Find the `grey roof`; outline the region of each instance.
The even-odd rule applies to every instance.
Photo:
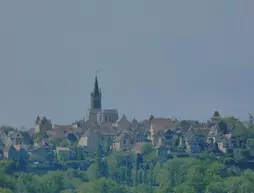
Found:
[[[188,141],[196,141],[196,136],[194,131],[193,128],[190,128],[187,133],[184,134],[185,140]]]
[[[23,137],[20,132],[16,129],[17,130],[12,131],[11,130],[8,134],[9,137],[14,138],[23,138]]]

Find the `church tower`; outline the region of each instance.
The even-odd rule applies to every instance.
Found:
[[[97,75],[95,78],[94,88],[92,93],[91,94],[91,107],[90,107],[92,111],[94,109],[101,110],[101,100],[102,96],[101,95],[101,91],[99,89]]]
[[[97,76],[96,75],[95,80],[94,87],[90,97],[91,97],[89,115],[89,120],[90,124],[97,124],[97,115],[101,110],[102,107],[101,102],[102,97],[100,89],[99,89]]]

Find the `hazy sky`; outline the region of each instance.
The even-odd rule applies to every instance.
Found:
[[[103,99],[102,104],[104,108],[117,108],[120,114],[125,113],[130,118],[148,118],[150,114],[158,116],[205,120],[211,117],[214,110],[218,110],[224,116],[233,115],[247,119],[248,112],[254,112],[254,75],[254,24],[253,0],[208,0],[188,0],[184,1],[158,0],[121,0],[81,1],[59,0],[33,0],[0,1],[0,124],[10,124],[16,126],[32,126],[37,115],[50,117],[57,124],[67,124],[87,114],[96,69],[99,69],[99,84],[103,93]]]

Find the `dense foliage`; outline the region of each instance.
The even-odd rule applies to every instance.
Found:
[[[204,155],[197,158],[175,158],[163,161],[152,155],[154,154],[144,156],[127,153],[112,153],[108,158],[101,158],[100,148],[98,148],[97,157],[94,163],[89,167],[87,171],[76,170],[70,169],[66,171],[52,171],[42,174],[32,174],[19,171],[13,169],[14,165],[6,160],[1,160],[0,179],[0,193],[22,192],[23,193],[43,193],[47,192],[51,193],[69,193],[73,192],[82,193],[161,193],[237,193],[250,193],[254,192],[254,171],[251,169],[242,169],[239,167],[227,165],[220,160],[212,159]]]

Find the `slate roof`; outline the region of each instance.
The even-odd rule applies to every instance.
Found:
[[[154,131],[154,132],[158,132],[156,131],[160,130],[174,129],[173,130],[176,128],[177,123],[175,123],[172,119],[168,118],[154,118],[153,120],[152,118],[151,124]]]
[[[17,130],[12,131],[11,130],[8,134],[9,137],[14,138],[23,138],[23,137],[20,132],[16,129]]]
[[[139,127],[139,122],[134,118],[131,123],[131,126],[134,127]]]
[[[33,143],[33,139],[32,138],[27,131],[23,132],[20,132],[23,137],[23,144],[26,145],[32,145]]]
[[[52,131],[48,132],[47,130],[47,134],[51,135],[58,138],[62,138],[66,137],[66,133],[69,132],[73,132],[74,129],[72,125],[56,125],[56,123],[53,129],[53,133]]]
[[[52,129],[57,132],[60,131],[64,131],[68,132],[73,131],[73,126],[71,125],[59,125],[55,124],[54,128]]]
[[[184,138],[185,136],[185,141],[188,142],[193,142],[197,141],[197,139],[194,131],[193,128],[190,128],[188,132],[186,134],[185,132]]]
[[[67,135],[67,139],[72,142],[74,142],[78,141],[78,136],[73,132],[69,132],[65,135]]]

